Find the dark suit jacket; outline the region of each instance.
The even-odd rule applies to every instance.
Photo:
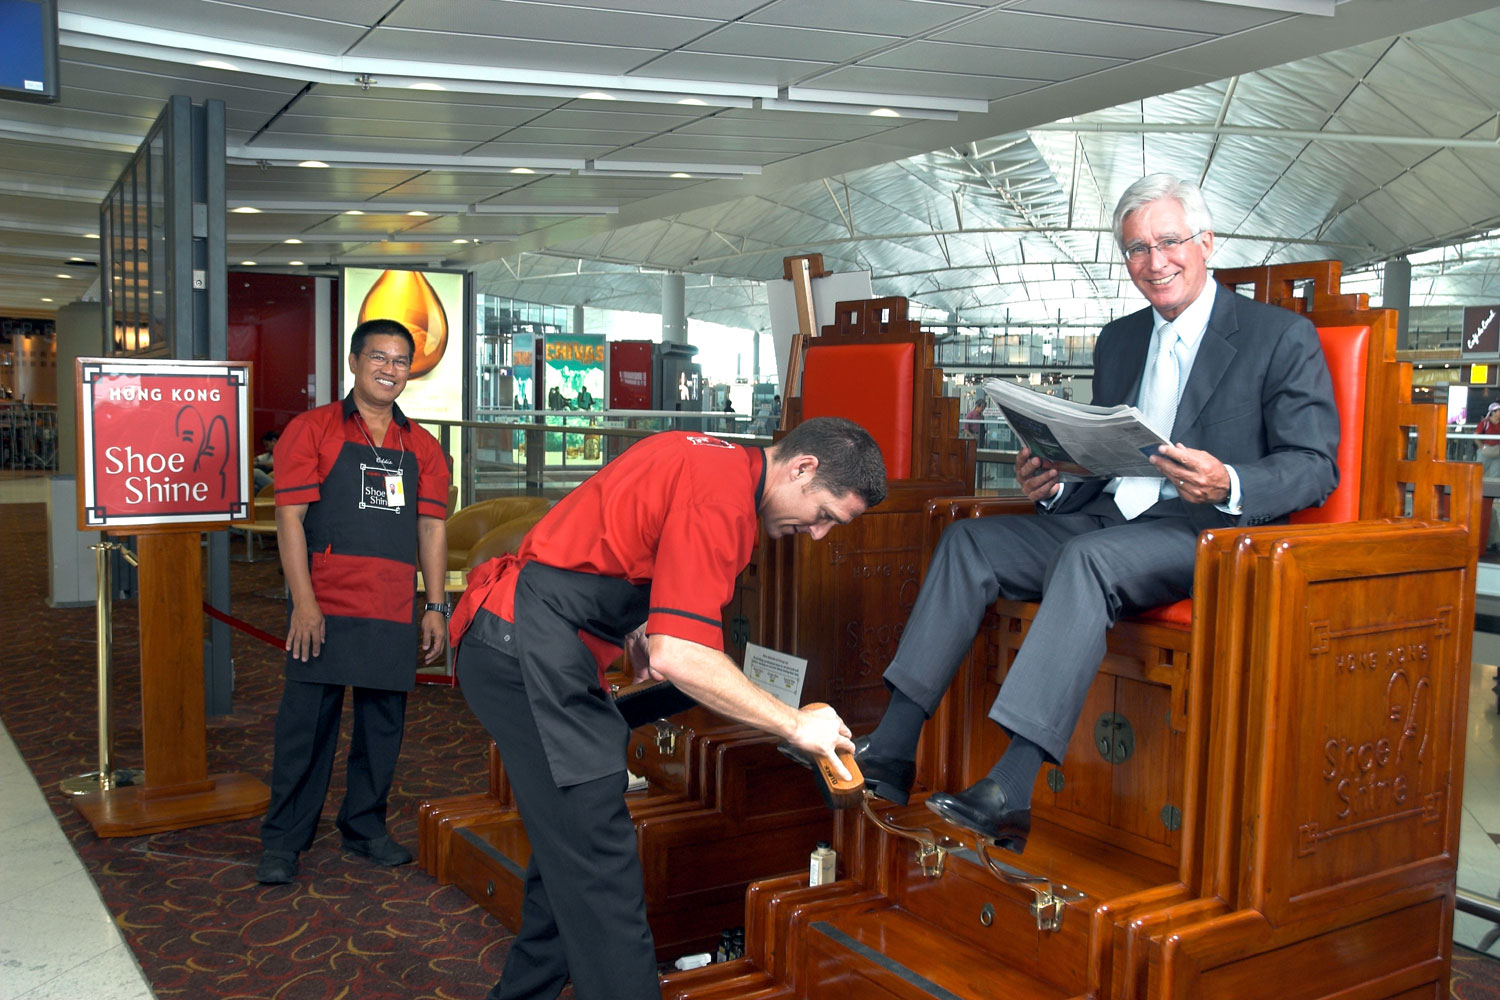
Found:
[[[1338,483],[1336,460],[1339,426],[1328,370],[1315,329],[1306,317],[1282,308],[1258,303],[1219,285],[1216,291],[1210,319],[1179,404],[1171,437],[1173,442],[1208,452],[1237,471],[1244,510],[1237,519],[1211,505],[1169,502],[1200,529],[1281,522],[1292,512],[1322,503]],[[1154,324],[1150,307],[1108,324],[1099,335],[1095,353],[1094,404],[1106,406],[1136,401]],[[1074,513],[1100,494],[1107,481],[1095,480],[1069,487],[1051,513]]]

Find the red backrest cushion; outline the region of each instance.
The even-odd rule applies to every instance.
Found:
[[[1318,332],[1330,373],[1340,424],[1340,441],[1337,454],[1340,477],[1339,484],[1322,506],[1292,513],[1290,519],[1293,524],[1336,523],[1356,520],[1359,516],[1359,484],[1361,479],[1368,347],[1370,326],[1320,327]],[[1192,600],[1187,599],[1143,613],[1140,618],[1186,629],[1191,625]]]
[[[804,356],[801,391],[803,420],[827,415],[848,418],[864,427],[880,446],[889,481],[911,478],[915,344],[905,343],[811,345]]]
[[[1365,402],[1368,350],[1371,327],[1362,326],[1319,327],[1318,332],[1332,379],[1334,399],[1339,413],[1340,439],[1337,454],[1339,484],[1322,506],[1295,512],[1290,519],[1293,524],[1338,523],[1358,520],[1365,416]]]

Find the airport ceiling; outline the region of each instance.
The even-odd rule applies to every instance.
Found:
[[[551,303],[657,312],[662,271],[687,271],[689,317],[764,328],[764,280],[779,277],[785,254],[821,251],[831,270],[871,269],[878,294],[905,294],[926,311],[975,323],[1092,323],[1140,305],[1107,232],[1109,206],[1144,171],[1169,170],[1202,182],[1216,219],[1218,266],[1338,256],[1350,270],[1410,255],[1414,305],[1500,301],[1500,4],[1467,0],[515,0],[59,0],[62,100],[52,105],[0,101],[0,313],[46,310],[86,294],[97,258],[98,206],[171,94],[226,102],[229,206],[260,210],[229,215],[230,266],[330,274],[339,264],[429,264],[474,269],[480,291]]]

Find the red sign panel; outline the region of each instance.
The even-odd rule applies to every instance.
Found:
[[[192,362],[165,360],[79,359],[77,363],[79,410],[79,526],[83,530],[224,524],[248,518],[251,499],[249,365],[243,362]]]

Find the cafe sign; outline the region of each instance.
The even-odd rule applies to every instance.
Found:
[[[214,526],[250,518],[250,363],[81,358],[77,359],[79,530],[117,530],[123,533],[150,527]]]

